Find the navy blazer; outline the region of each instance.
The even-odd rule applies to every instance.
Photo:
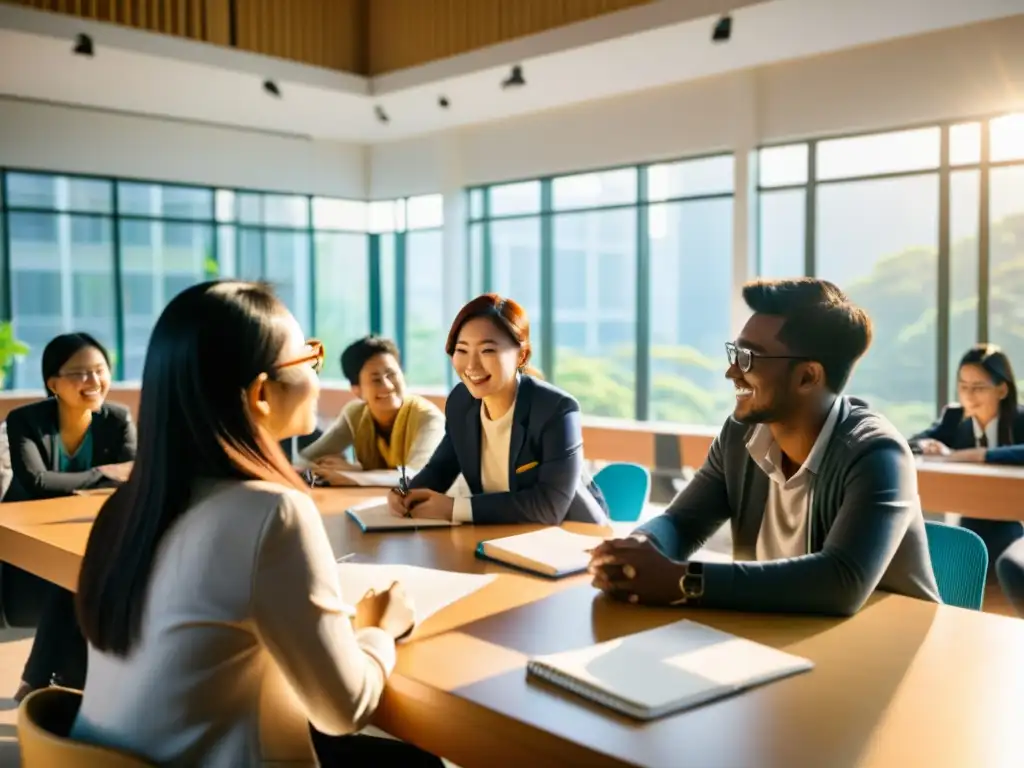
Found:
[[[136,451],[136,429],[129,410],[120,404],[106,403],[92,416],[92,469],[80,472],[60,472],[58,468],[59,457],[54,442],[58,429],[58,406],[55,398],[50,398],[16,408],[9,413],[6,418],[13,479],[3,501],[23,501],[67,496],[78,490],[118,485],[94,467],[134,460]]]
[[[524,374],[520,379],[514,410],[509,453],[509,492],[484,493],[481,481],[481,401],[473,397],[462,382],[454,388],[446,402],[446,433],[429,462],[410,482],[411,488],[427,488],[445,493],[462,473],[472,494],[473,521],[477,524],[537,523],[555,525],[568,521],[607,524],[608,512],[606,503],[598,488],[584,471],[583,444],[579,405],[570,395],[552,385]]]
[[[927,429],[909,439],[912,449],[917,450],[917,442],[924,439],[934,439],[953,450],[971,449],[977,446],[972,419],[964,417],[964,408],[954,402],[944,408],[938,420]],[[1012,433],[1015,442],[1008,445],[992,446],[986,451],[985,463],[1020,465],[1024,465],[1024,406],[1018,406],[1016,417],[1012,426]]]

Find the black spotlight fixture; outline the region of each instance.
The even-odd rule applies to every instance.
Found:
[[[509,76],[501,82],[501,88],[506,89],[512,87],[518,87],[525,86],[526,84],[521,65],[514,65],[511,69]]]
[[[438,99],[438,106],[443,109],[448,109],[450,105],[449,99],[446,96],[442,95]]]
[[[273,81],[268,79],[263,82],[263,89],[267,94],[276,98],[281,98],[281,92],[277,84]]]
[[[93,40],[89,35],[83,34],[78,34],[75,40],[75,44],[73,48],[73,54],[78,55],[92,57],[94,56],[94,51]]]
[[[730,15],[725,15],[718,20],[714,26],[712,34],[712,41],[716,43],[729,41],[731,34],[732,19]]]
[[[375,115],[379,122],[386,124],[389,122],[389,117],[381,106],[377,105],[374,108]]]

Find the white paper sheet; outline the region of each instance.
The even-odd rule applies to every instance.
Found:
[[[396,470],[386,469],[384,470],[349,471],[338,471],[327,474],[328,479],[360,487],[374,487],[393,488],[399,485],[400,472]]]
[[[387,590],[393,582],[398,581],[413,601],[417,625],[444,608],[482,588],[495,579],[496,575],[465,574],[409,565],[341,562],[337,565],[343,598],[353,604],[371,589],[379,591]]]

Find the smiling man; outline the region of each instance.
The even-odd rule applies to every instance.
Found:
[[[725,376],[736,385],[735,411],[713,443],[705,463],[666,511],[627,538],[605,542],[595,550],[590,567],[597,587],[622,600],[657,605],[693,605],[744,610],[853,615],[877,588],[939,603],[917,489],[915,461],[906,441],[885,418],[871,411],[863,401],[841,395],[854,366],[870,345],[872,332],[869,317],[829,281],[805,278],[748,283],[742,295],[752,314],[736,341],[726,344],[729,365]],[[706,564],[689,560],[724,522],[731,521],[735,562]]]
[[[323,435],[301,452],[301,461],[329,481],[334,471],[394,469],[403,466],[418,469],[425,466],[444,435],[445,419],[440,409],[425,398],[407,393],[397,347],[392,340],[368,335],[348,346],[341,355],[341,367],[357,399],[347,404]],[[350,446],[354,448],[356,464],[349,464],[342,455]]]

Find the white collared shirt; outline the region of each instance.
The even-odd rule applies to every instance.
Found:
[[[975,442],[975,447],[980,447],[980,442],[983,434],[987,439],[987,448],[995,448],[999,446],[999,441],[998,437],[999,431],[999,417],[995,416],[986,427],[982,428],[978,421],[972,417],[972,425]]]
[[[762,423],[756,427],[747,443],[748,453],[770,479],[766,504],[756,545],[756,556],[758,561],[774,560],[800,556],[808,553],[808,528],[813,490],[813,481],[838,420],[840,399],[837,397],[806,460],[794,475],[787,479],[783,470],[781,450],[775,442],[768,425]]]

